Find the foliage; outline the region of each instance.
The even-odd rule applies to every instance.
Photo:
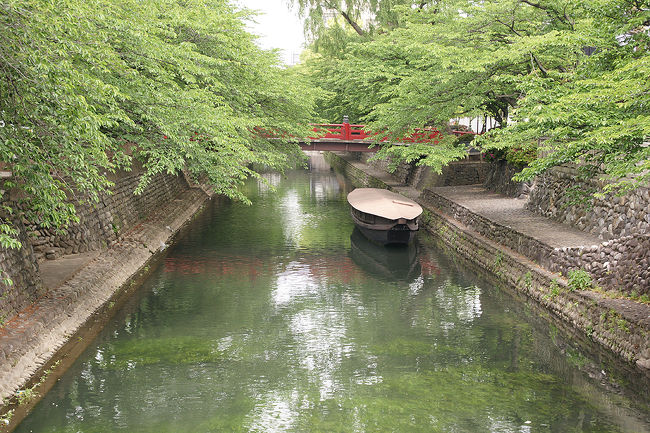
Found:
[[[630,331],[629,326],[629,322],[622,317],[620,313],[613,309],[609,309],[609,310],[602,312],[600,317],[601,321],[611,330],[615,330],[617,328],[627,333],[631,332]]]
[[[464,134],[457,136],[457,137],[455,141],[456,144],[463,144],[468,145],[474,140],[475,136],[472,134]]]
[[[441,0],[393,7],[395,25],[345,45],[345,51],[334,56],[312,57],[307,63],[316,84],[330,92],[319,105],[321,114],[332,121],[346,114],[356,121],[368,123],[372,131],[388,131],[398,136],[429,124],[443,131],[451,118],[491,115],[502,126],[475,142],[489,153],[508,148],[507,159],[524,169],[517,178],[525,181],[555,165],[577,163],[588,178],[603,172],[615,182],[606,189],[632,189],[650,178],[650,148],[642,144],[650,134],[648,108],[650,102],[649,9],[641,2],[626,0],[564,0],[558,1],[498,0],[487,2],[464,0]],[[420,163],[438,167],[459,157],[451,141],[443,141],[441,146],[413,149],[397,148],[383,153],[405,161],[417,159],[414,153],[421,152]],[[533,144],[543,139],[538,156]]]
[[[305,18],[305,28],[307,35],[311,37],[315,44],[315,49],[324,48],[332,53],[328,48],[335,46],[335,42],[341,36],[347,33],[345,29],[351,30],[356,36],[363,37],[392,28],[397,27],[400,16],[397,11],[399,5],[410,5],[412,0],[292,0],[293,4],[298,6],[299,11]],[[429,1],[418,1],[419,7],[424,7]]]
[[[568,287],[569,291],[582,290],[587,290],[593,288],[593,282],[590,275],[585,271],[581,269],[576,269],[568,272]]]
[[[206,177],[218,193],[243,199],[237,188],[247,176],[257,175],[248,166],[253,162],[280,170],[302,157],[297,145],[289,140],[273,140],[259,136],[255,130],[271,130],[284,138],[305,136],[314,95],[299,72],[281,68],[276,53],[260,50],[243,26],[250,13],[235,10],[228,0],[197,1],[153,0],[145,3],[134,0],[70,0],[55,2],[1,0],[0,7],[0,113],[4,126],[0,131],[0,160],[14,175],[3,186],[2,191],[15,190],[28,219],[59,228],[76,219],[74,206],[69,198],[93,203],[112,186],[105,174],[130,167],[132,157],[142,161],[145,171],[137,192],[141,192],[154,175],[187,170],[193,177]],[[14,236],[2,227],[3,247]]]
[[[605,190],[620,189],[624,191],[645,183],[650,178],[649,165],[650,149],[642,143],[650,134],[650,118],[648,114],[650,83],[647,78],[650,74],[649,37],[650,12],[630,2],[620,1],[581,2],[582,13],[575,21],[571,32],[583,36],[586,44],[597,49],[590,57],[576,55],[574,63],[545,75],[541,74],[527,76],[519,85],[526,96],[520,100],[515,116],[516,123],[507,131],[497,131],[494,136],[494,145],[506,146],[536,137],[546,138],[541,147],[545,156],[537,160],[519,175],[520,179],[528,179],[555,165],[570,163],[578,165],[585,176],[591,177],[602,172],[613,182]],[[559,35],[552,39],[558,43]]]
[[[523,168],[527,166],[533,162],[537,157],[537,152],[538,152],[536,144],[533,143],[529,144],[525,144],[519,147],[510,147],[506,149],[505,156],[505,160],[511,165],[517,168]]]
[[[30,388],[27,388],[23,390],[20,390],[16,392],[17,403],[20,405],[26,404],[30,402],[34,399],[38,397],[38,394],[34,391],[34,387]]]
[[[15,238],[18,234],[18,231],[10,225],[4,222],[0,218],[0,247],[6,249],[15,249],[21,247],[21,243]]]
[[[12,409],[1,415],[0,416],[0,424],[8,425],[11,421],[12,418],[15,411],[15,410]]]
[[[549,294],[544,297],[553,298],[554,298],[558,296],[559,295],[561,290],[559,285],[557,281],[553,280],[550,285],[549,288]]]

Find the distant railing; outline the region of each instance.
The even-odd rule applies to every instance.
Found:
[[[438,130],[434,128],[430,128],[416,129],[415,132],[405,137],[393,137],[389,134],[379,138],[379,133],[366,131],[366,125],[358,124],[350,124],[345,116],[343,122],[338,124],[310,124],[315,135],[306,137],[305,142],[337,142],[354,143],[358,144],[365,141],[369,144],[373,141],[382,142],[390,142],[396,144],[424,143],[437,144],[442,140],[442,133]],[[280,139],[279,134],[267,130],[257,129],[257,133],[265,138]],[[450,132],[457,136],[468,135],[466,134],[478,135],[472,131],[453,130]]]
[[[337,124],[310,124],[318,135],[314,137],[307,137],[311,140],[334,140],[347,141],[362,140],[376,136],[379,134],[366,131],[366,125],[356,124],[350,124],[345,116],[343,123]],[[377,141],[383,142],[416,143],[431,143],[435,144],[439,143],[442,138],[442,133],[433,127],[429,129],[416,129],[415,132],[407,137],[393,138],[389,136],[385,136]],[[469,134],[476,135],[473,131],[467,131],[453,130],[452,133],[457,136],[465,135]]]

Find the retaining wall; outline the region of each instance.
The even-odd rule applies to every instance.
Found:
[[[80,221],[67,228],[63,234],[57,233],[54,229],[42,227],[38,224],[16,219],[13,224],[19,229],[19,239],[23,246],[20,250],[0,249],[0,269],[13,281],[12,285],[4,284],[0,279],[0,325],[25,308],[45,292],[39,273],[38,262],[48,259],[55,259],[63,255],[96,250],[112,245],[125,233],[129,231],[151,212],[190,188],[182,175],[159,174],[151,179],[150,183],[140,195],[133,194],[141,175],[140,171],[119,173],[112,179],[115,184],[110,195],[103,195],[94,206],[84,205],[78,206],[77,211]]]
[[[482,161],[461,160],[453,162],[443,168],[441,173],[434,172],[430,167],[418,166],[414,163],[410,164],[405,163],[399,164],[396,170],[391,174],[395,179],[404,184],[413,186],[421,190],[432,187],[439,186],[449,186],[483,184],[487,179],[489,168],[489,164]],[[383,171],[389,172],[390,159],[374,160],[370,160],[371,156],[363,153],[359,160],[364,163]]]
[[[556,249],[549,258],[552,264],[549,269],[567,275],[570,270],[583,269],[589,273],[596,284],[602,287],[614,289],[622,293],[639,295],[650,294],[650,233],[639,235],[632,235],[604,242],[598,246]]]
[[[529,198],[528,208],[534,212],[594,234],[605,240],[615,239],[633,235],[643,235],[650,232],[650,188],[640,188],[624,196],[620,197],[610,193],[602,198],[593,198],[593,193],[602,189],[604,183],[597,180],[584,181],[578,178],[576,170],[568,167],[557,167],[536,179]]]
[[[0,327],[18,311],[28,305],[45,292],[39,273],[39,269],[24,225],[21,219],[13,217],[11,222],[18,231],[18,239],[23,246],[19,249],[10,249],[0,248]],[[6,278],[10,279],[11,283],[5,282]]]
[[[503,161],[495,161],[489,163],[486,172],[484,186],[489,190],[511,197],[524,198],[528,196],[531,190],[532,182],[519,182],[512,180],[513,176],[521,170],[514,167]]]
[[[585,269],[596,284],[606,289],[613,289],[623,293],[640,295],[650,293],[650,196],[648,188],[642,188],[621,197],[609,194],[602,198],[593,198],[593,193],[605,186],[599,180],[586,181],[578,179],[576,170],[568,167],[557,167],[530,183],[512,181],[512,176],[519,171],[502,161],[491,163],[484,186],[488,189],[511,197],[528,198],[526,208],[532,212],[599,236],[603,241],[599,245],[551,250],[539,248],[528,240],[513,235],[502,227],[494,227],[498,237],[489,235],[490,227],[480,230],[486,224],[471,216],[464,217],[465,214],[439,198],[434,199],[440,207],[451,215],[457,215],[466,223],[492,239],[496,239],[541,264],[549,270],[567,275],[570,270]]]
[[[138,195],[133,195],[142,174],[137,172],[123,172],[115,176],[113,180],[115,184],[110,195],[102,195],[97,204],[77,206],[77,215],[80,221],[67,228],[62,235],[52,228],[45,228],[36,223],[26,224],[34,251],[37,260],[54,259],[64,255],[96,250],[110,245],[122,234],[159,205],[174,198],[189,186],[182,176],[162,174],[153,177],[143,192]]]
[[[585,269],[599,286],[609,289],[613,289],[629,294],[650,294],[650,188],[640,188],[623,196],[618,196],[610,193],[601,198],[594,197],[592,193],[602,190],[605,183],[598,180],[582,180],[578,178],[576,170],[569,167],[556,167],[535,180],[527,205],[528,209],[534,212],[599,236],[604,242],[597,246],[577,248],[569,248],[555,251],[551,259],[553,266],[549,269],[566,274],[573,269]]]
[[[524,256],[534,261],[547,269],[551,269],[553,263],[554,249],[548,245],[515,230],[505,225],[499,224],[471,211],[464,207],[444,197],[429,190],[423,190],[421,200],[430,208],[435,209],[444,214],[448,215],[479,233],[487,238],[504,245]]]

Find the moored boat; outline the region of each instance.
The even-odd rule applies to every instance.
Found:
[[[355,224],[367,238],[382,245],[393,244],[407,244],[412,241],[418,229],[418,218],[422,212],[422,208],[414,201],[398,194],[384,189],[372,188],[357,188],[348,194],[347,199],[351,209],[351,215]]]

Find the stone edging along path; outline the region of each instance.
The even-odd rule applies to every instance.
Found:
[[[544,268],[541,264],[526,257],[495,239],[490,239],[447,213],[436,205],[437,201],[431,198],[437,194],[427,190],[423,193],[411,187],[402,185],[389,174],[372,166],[330,152],[326,158],[335,170],[342,172],[357,186],[388,188],[418,201],[425,210],[422,221],[427,230],[435,234],[450,249],[487,271],[499,281],[532,299],[546,311],[550,312],[568,331],[581,338],[595,342],[632,369],[650,378],[650,306],[625,299],[614,299],[592,291],[570,291],[565,278]],[[509,227],[490,220],[489,225],[504,231],[516,232]],[[473,214],[469,209],[463,208],[463,214]],[[485,216],[475,214],[476,219],[485,220]]]
[[[182,192],[173,200],[151,212],[149,216],[134,227],[115,244],[102,252],[65,282],[34,303],[31,307],[21,313],[0,330],[0,398],[3,403],[16,399],[16,395],[38,383],[40,379],[52,371],[53,360],[67,356],[73,351],[77,357],[83,348],[71,351],[69,347],[75,338],[81,341],[80,331],[96,316],[111,316],[111,309],[120,295],[137,286],[137,280],[142,278],[149,272],[151,264],[163,256],[166,246],[187,222],[191,220],[204,206],[210,197],[201,188],[190,188]],[[13,427],[14,421],[8,426],[0,426],[0,430]],[[16,408],[22,413],[29,404]],[[1,408],[6,412],[10,405]],[[45,390],[37,389],[38,394]]]

